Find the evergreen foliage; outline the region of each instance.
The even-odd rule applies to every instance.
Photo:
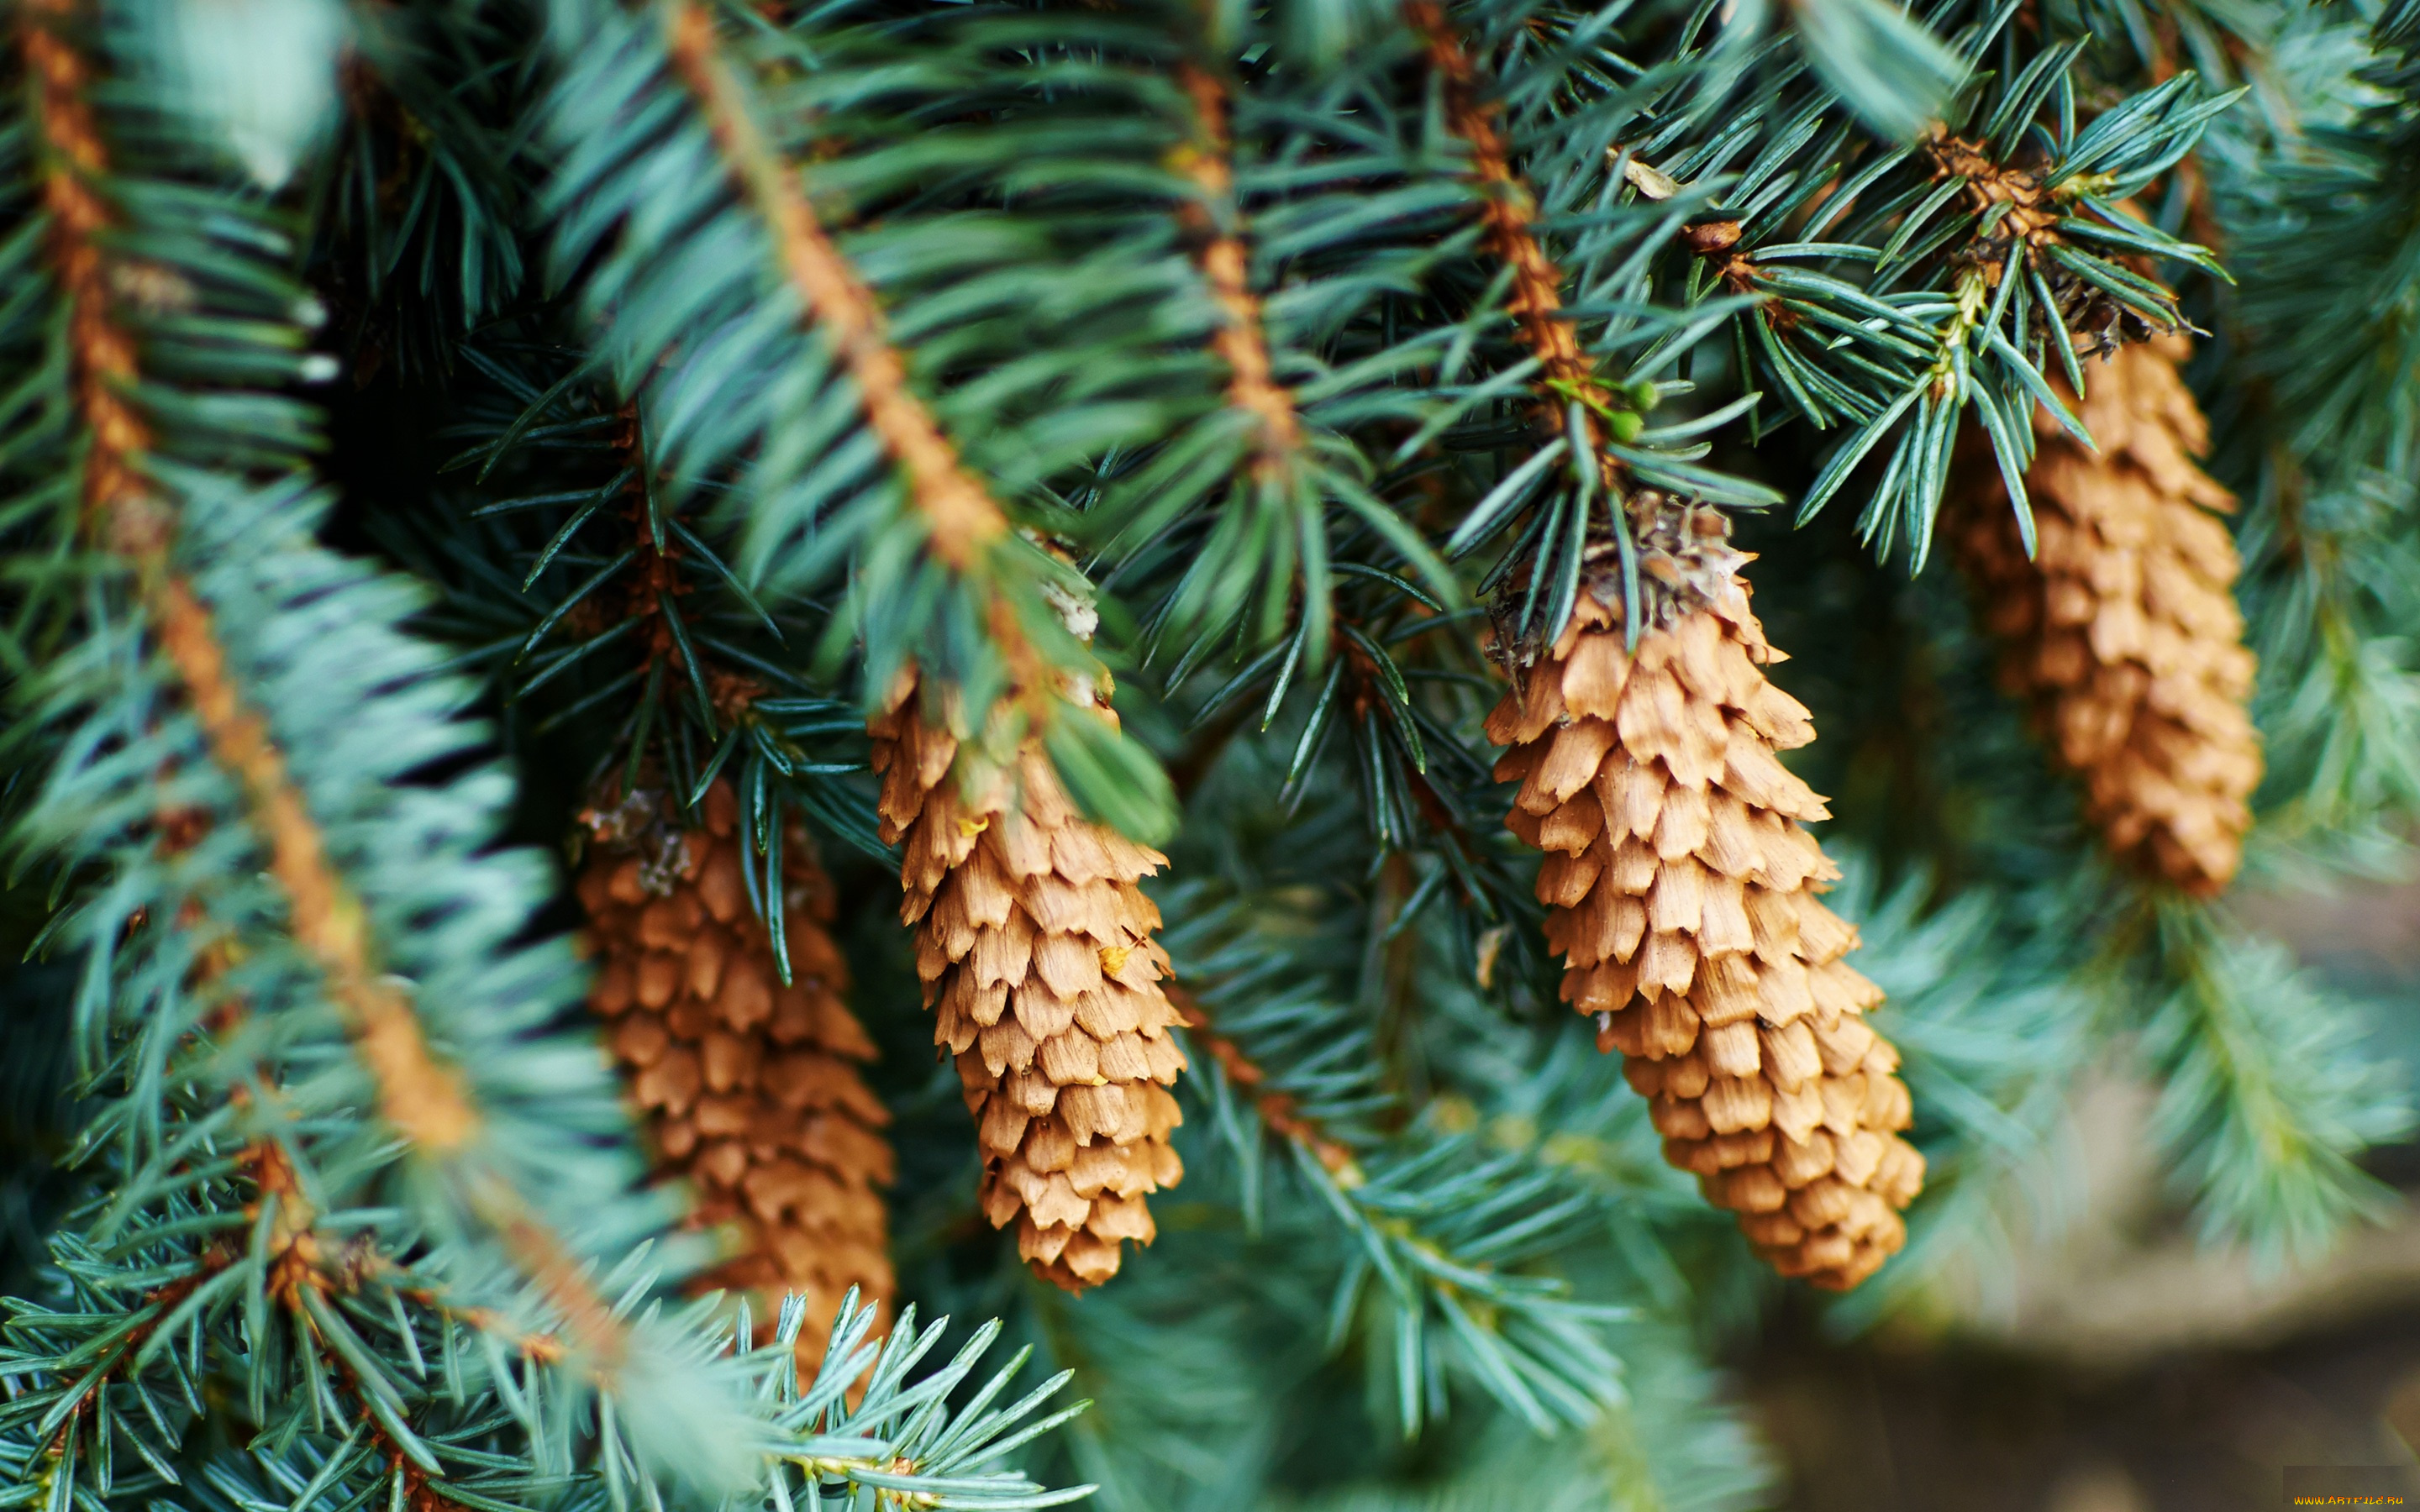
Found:
[[[462,0],[403,9],[319,0],[16,0],[0,79],[0,655],[10,969],[0,1005],[0,1506],[318,1512],[703,1507],[1751,1507],[1770,1471],[1708,1359],[1784,1286],[1667,1158],[1652,1111],[1557,996],[1534,849],[1508,831],[1485,717],[1597,595],[1635,652],[1674,584],[1638,533],[1667,497],[1718,510],[1818,739],[1789,761],[1833,802],[1834,908],[1859,927],[1930,1173],[1902,1255],[1830,1311],[1845,1328],[1990,1280],[2084,1069],[2116,1059],[2159,1086],[2152,1136],[2205,1238],[2290,1261],[2380,1204],[2361,1153],[2412,1128],[2409,1081],[2368,1049],[2376,1006],[2324,988],[2206,901],[2114,862],[1991,673],[1990,614],[1930,552],[1968,453],[1999,474],[2027,548],[2037,411],[2067,426],[2116,346],[2185,331],[2234,520],[2268,767],[2250,843],[2256,876],[2393,873],[2420,798],[2420,4],[2003,4],[1078,0]],[[1036,1280],[985,1216],[958,1068],[935,1063],[865,731],[913,678],[911,717],[998,764],[1038,748],[1084,813],[1167,855],[1151,890],[1184,1041],[1182,1183],[1154,1192],[1156,1242],[1084,1296]],[[781,941],[789,836],[819,849],[898,1152],[891,1219],[902,1308],[846,1307],[824,1341],[799,1308],[693,1291],[719,1251],[649,1165],[592,1022],[567,881],[586,816],[643,788],[694,816],[718,779],[738,794],[749,904]]]

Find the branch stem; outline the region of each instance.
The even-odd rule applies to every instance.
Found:
[[[1483,239],[1489,251],[1513,270],[1512,288],[1507,308],[1518,323],[1525,345],[1541,364],[1537,392],[1549,401],[1540,406],[1540,419],[1554,432],[1563,429],[1562,407],[1555,397],[1579,397],[1591,451],[1602,455],[1598,413],[1613,408],[1612,399],[1582,349],[1575,322],[1562,312],[1562,271],[1541,242],[1535,227],[1536,199],[1511,162],[1510,149],[1497,122],[1496,105],[1482,99],[1480,70],[1438,0],[1404,0],[1402,15],[1426,42],[1430,59],[1443,85],[1448,127],[1469,147],[1472,177],[1484,193]]]
[[[1208,69],[1188,61],[1178,65],[1178,82],[1194,104],[1200,140],[1182,159],[1182,170],[1202,193],[1204,204],[1187,207],[1188,225],[1200,238],[1194,259],[1221,311],[1222,321],[1212,340],[1213,348],[1229,368],[1228,403],[1253,420],[1259,437],[1254,474],[1265,482],[1289,471],[1302,443],[1301,427],[1291,392],[1276,382],[1259,300],[1250,288],[1249,250],[1233,224],[1221,224],[1213,207],[1233,205],[1233,177],[1227,88]]]
[[[909,495],[928,524],[932,550],[960,573],[977,568],[986,548],[1010,530],[1006,515],[963,463],[927,408],[909,389],[904,358],[886,337],[879,304],[814,214],[790,167],[756,124],[742,85],[722,54],[710,10],[693,0],[677,0],[666,9],[667,43],[674,67],[697,100],[731,172],[772,233],[783,269],[859,388],[869,424],[906,475]]]

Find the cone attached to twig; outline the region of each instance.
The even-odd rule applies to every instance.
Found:
[[[984,1157],[982,1206],[996,1227],[1016,1225],[1020,1253],[1045,1278],[1077,1291],[1115,1275],[1126,1239],[1148,1244],[1156,1232],[1144,1195],[1175,1184],[1183,1171],[1168,1137],[1182,1117],[1170,1088],[1187,1062],[1167,1030],[1182,1021],[1159,984],[1170,962],[1153,936],[1160,915],[1136,883],[1166,863],[1164,856],[1079,815],[1034,739],[1006,764],[988,761],[923,717],[911,680],[903,679],[886,711],[871,723],[875,766],[884,779],[879,809],[885,839],[903,843],[904,918],[918,926],[918,966],[927,1003],[937,1009],[936,1042],[954,1056]]]
[[[809,1319],[799,1336],[818,1347],[849,1287],[887,1308],[893,1290],[882,1187],[893,1177],[886,1112],[857,1069],[876,1052],[844,1001],[845,964],[821,921],[831,915],[830,888],[796,828],[783,837],[783,924],[792,980],[782,984],[767,927],[752,907],[737,795],[724,780],[707,791],[702,829],[683,829],[669,798],[644,791],[588,813],[593,850],[577,887],[602,959],[590,999],[644,1121],[659,1172],[691,1182],[697,1226],[733,1225],[743,1238],[735,1254],[703,1284],[750,1290],[771,1309],[787,1291],[805,1296]]]
[[[1767,644],[1736,571],[1748,558],[1730,546],[1726,517],[1642,489],[1627,506],[1638,547],[1641,628],[1635,656],[1626,651],[1621,578],[1612,550],[1595,553],[1567,629],[1524,666],[1486,725],[1491,739],[1511,748],[1497,762],[1497,779],[1522,783],[1507,825],[1547,855],[1538,884],[1550,945],[1565,956],[1564,998],[1598,1021],[1600,1048],[1619,1049],[1675,1165],[1699,1175],[1708,1199],[1736,1212],[1749,1241],[1781,1272],[1838,1290],[1857,1285],[1905,1242],[1900,1211],[1921,1186],[1923,1158],[1898,1135],[1912,1115],[1893,1048],[1864,1022],[1882,992],[1842,960],[1857,934],[1815,896],[1838,873],[1801,823],[1827,816],[1823,802],[1774,755],[1813,738],[1806,709],[1768,682],[1762,667],[1783,658]]]
[[[2207,424],[2177,371],[2188,345],[2180,335],[2125,347],[2087,374],[2087,393],[2075,409],[2100,449],[2088,451],[2043,409],[2033,416],[2040,450],[2024,479],[2039,539],[2035,559],[2027,562],[2014,512],[1988,443],[1972,437],[1961,460],[1962,507],[1951,531],[1958,554],[1978,595],[1980,615],[2001,645],[2002,685],[2028,702],[2058,764],[2084,779],[2086,813],[2115,853],[2140,869],[2204,897],[2222,890],[2237,872],[2263,756],[2247,707],[2256,668],[2232,592],[2240,562],[2217,512],[2231,509],[2233,498],[2193,462],[2207,447]]]

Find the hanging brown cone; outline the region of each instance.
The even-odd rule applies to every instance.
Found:
[[[644,1117],[658,1171],[691,1183],[696,1226],[734,1225],[745,1241],[702,1285],[749,1291],[770,1312],[784,1292],[802,1293],[808,1309],[800,1347],[818,1350],[849,1287],[888,1312],[893,1290],[882,1188],[893,1178],[887,1111],[863,1083],[857,1066],[876,1052],[841,995],[848,985],[844,960],[821,921],[831,914],[830,888],[797,831],[784,838],[784,927],[793,982],[781,984],[768,930],[750,903],[737,796],[726,780],[707,791],[703,829],[682,831],[660,795],[644,793],[589,816],[594,843],[577,887],[602,958],[589,1003],[610,1025],[606,1041]]]
[[[1628,505],[1639,544],[1642,626],[1636,656],[1626,654],[1619,576],[1600,555],[1561,638],[1526,668],[1487,721],[1489,738],[1508,747],[1496,776],[1522,783],[1507,825],[1548,854],[1538,882],[1549,943],[1566,958],[1562,996],[1599,1021],[1599,1048],[1619,1049],[1675,1165],[1698,1174],[1708,1199],[1736,1212],[1748,1239],[1781,1272],[1838,1290],[1858,1284],[1905,1242],[1901,1211],[1922,1184],[1923,1158],[1897,1134],[1912,1117],[1895,1050],[1863,1022],[1882,992],[1841,960],[1857,936],[1814,895],[1838,874],[1800,823],[1827,816],[1823,802],[1773,754],[1813,738],[1806,709],[1767,681],[1761,666],[1778,660],[1750,609],[1724,515],[1641,490]]]
[[[1961,459],[1953,546],[1980,599],[1980,615],[2000,644],[2002,685],[2029,702],[2056,762],[2084,779],[2086,815],[2120,857],[2198,896],[2217,893],[2235,876],[2251,815],[2247,801],[2263,771],[2259,738],[2246,709],[2257,669],[2231,591],[2240,566],[2231,538],[2214,513],[2232,508],[2232,497],[2193,463],[2207,448],[2207,424],[2177,371],[2189,347],[2180,335],[2125,347],[2087,375],[2087,392],[2076,411],[2101,450],[2095,455],[2040,409],[2033,419],[2040,450],[2024,479],[2037,527],[2038,553],[2027,562],[2006,486],[1986,442],[1970,437]]]
[[[921,717],[912,682],[903,678],[887,710],[871,723],[884,839],[903,842],[904,918],[918,925],[918,966],[927,1003],[938,1010],[936,1042],[954,1056],[984,1156],[983,1208],[996,1227],[1016,1224],[1020,1254],[1046,1278],[1078,1292],[1117,1273],[1125,1239],[1148,1244],[1156,1232],[1143,1195],[1175,1184],[1183,1170],[1168,1136],[1182,1117],[1170,1088],[1187,1062],[1167,1029],[1183,1022],[1159,984],[1170,962],[1152,935],[1161,918],[1136,882],[1166,863],[1164,856],[1079,815],[1035,742],[1029,739],[1012,766],[969,772],[956,739]]]

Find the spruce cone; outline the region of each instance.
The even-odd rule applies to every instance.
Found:
[[[1161,918],[1135,882],[1165,864],[1165,857],[1078,815],[1036,743],[1029,741],[1012,768],[968,771],[955,738],[923,720],[905,679],[887,712],[872,722],[875,770],[885,775],[879,808],[886,840],[905,841],[903,918],[918,926],[918,966],[927,1003],[938,1008],[936,1041],[954,1056],[984,1155],[983,1208],[996,1227],[1017,1223],[1019,1252],[1044,1276],[1074,1292],[1108,1280],[1120,1267],[1123,1240],[1150,1243],[1156,1232],[1143,1195],[1175,1183],[1183,1172],[1168,1135],[1182,1118],[1169,1088],[1187,1062],[1166,1030],[1182,1022],[1159,984],[1169,959],[1152,936]]]
[[[2246,710],[2256,669],[2231,590],[2240,565],[2228,532],[2211,512],[2231,509],[2233,498],[2191,461],[2207,448],[2207,424],[2177,371],[2188,344],[2178,336],[2120,348],[2092,378],[2077,412],[2102,450],[2088,452],[2043,410],[2033,417],[2040,449],[2025,479],[2039,534],[2036,561],[2026,561],[2006,486],[1985,443],[1971,438],[1961,465],[1967,502],[1954,527],[1953,543],[1981,601],[1980,614],[2001,644],[2002,685],[2029,702],[2058,763],[2085,779],[2086,814],[2120,857],[2196,895],[2216,894],[2234,877],[2251,816],[2247,801],[2263,772],[2259,738]]]
[[[1768,682],[1759,664],[1778,660],[1749,608],[1725,517],[1642,490],[1628,506],[1641,542],[1642,630],[1636,657],[1625,654],[1618,575],[1594,567],[1561,639],[1527,669],[1486,722],[1490,739],[1508,747],[1496,776],[1522,783],[1507,825],[1548,854],[1538,882],[1549,943],[1565,956],[1564,998],[1599,1020],[1599,1048],[1619,1048],[1676,1165],[1698,1174],[1709,1200],[1735,1211],[1748,1239],[1781,1272],[1836,1290],[1856,1286],[1904,1242],[1902,1210],[1921,1186],[1923,1158],[1896,1134],[1912,1118],[1895,1051],[1862,1020],[1883,994],[1842,960],[1857,934],[1814,896],[1838,874],[1799,822],[1827,816],[1823,801],[1773,755],[1813,738],[1806,709]]]
[[[854,1065],[876,1052],[840,995],[847,984],[845,962],[819,919],[830,917],[830,889],[796,830],[785,846],[785,933],[794,982],[781,986],[767,929],[749,903],[736,795],[728,782],[716,782],[706,796],[704,830],[681,831],[660,795],[643,793],[588,818],[597,841],[577,887],[603,957],[589,1002],[612,1026],[607,1041],[644,1117],[659,1172],[692,1182],[695,1225],[737,1224],[745,1244],[703,1284],[749,1290],[772,1306],[785,1291],[804,1294],[809,1311],[800,1347],[820,1345],[849,1287],[887,1308],[893,1290],[884,1200],[876,1189],[892,1180],[892,1153],[881,1131],[890,1119]]]

